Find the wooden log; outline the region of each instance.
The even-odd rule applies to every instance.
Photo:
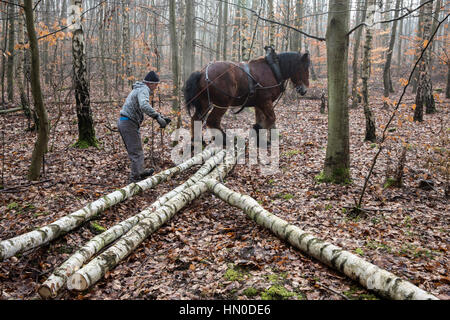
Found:
[[[110,270],[129,254],[149,236],[158,229],[186,205],[206,192],[208,188],[205,181],[212,179],[223,178],[234,166],[236,160],[235,156],[228,153],[223,162],[208,175],[190,187],[182,191],[165,203],[165,204],[135,225],[131,230],[120,238],[117,242],[95,258],[81,269],[76,272],[67,280],[67,289],[82,291],[87,289],[103,277],[106,272]]]
[[[257,201],[247,195],[243,195],[233,191],[218,182],[210,179],[207,183],[209,190],[218,197],[231,205],[241,209],[253,220],[260,225],[269,229],[279,237],[305,253],[315,258],[329,266],[343,273],[352,279],[357,281],[366,288],[373,291],[382,296],[390,299],[403,300],[438,300],[436,297],[407,281],[403,280],[391,273],[378,267],[347,251],[328,242],[322,240],[311,234],[306,232],[269,212],[260,206]]]
[[[97,214],[114,205],[141,192],[154,187],[159,184],[169,179],[174,175],[187,169],[196,164],[198,164],[207,159],[217,152],[217,148],[209,148],[177,166],[163,171],[144,180],[137,183],[132,183],[90,203],[81,209],[63,217],[50,224],[33,231],[0,242],[0,261],[8,258],[16,254],[35,248],[51,241],[63,234],[67,233],[97,215]]]
[[[226,152],[222,150],[214,156],[207,160],[203,166],[192,176],[185,182],[176,188],[168,192],[158,199],[150,206],[143,211],[117,224],[106,231],[96,236],[88,242],[70,257],[60,266],[54,270],[53,274],[41,285],[38,291],[39,295],[43,298],[56,297],[59,291],[65,284],[67,280],[74,272],[78,270],[91,258],[105,247],[125,234],[141,220],[148,217],[154,211],[162,206],[169,200],[185,189],[190,187],[196,183],[205,176],[219,164],[223,161]]]
[[[15,108],[8,109],[2,110],[0,110],[0,114],[3,114],[10,113],[22,110],[24,109],[21,107],[17,107]]]

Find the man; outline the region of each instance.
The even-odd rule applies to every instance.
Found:
[[[118,123],[118,128],[128,153],[131,164],[130,182],[137,182],[153,174],[154,168],[144,169],[144,156],[140,134],[140,126],[144,119],[144,113],[156,120],[162,129],[170,123],[171,119],[163,116],[152,108],[149,101],[150,96],[152,96],[160,81],[158,76],[153,70],[147,74],[143,81],[137,81],[132,87],[133,89],[127,98],[120,112],[120,117]]]

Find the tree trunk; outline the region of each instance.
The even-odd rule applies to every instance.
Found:
[[[303,6],[303,0],[296,0],[295,3],[295,24],[294,24],[297,29],[302,30],[302,26]],[[301,51],[302,49],[301,34],[298,32],[293,31],[291,39],[292,39],[291,47],[292,51],[302,52]]]
[[[26,95],[25,88],[24,64],[24,53],[25,49],[24,34],[24,24],[23,9],[20,9],[18,17],[18,44],[19,46],[17,54],[17,63],[16,76],[17,84],[19,91],[21,106],[27,119],[29,125],[32,118],[31,114],[30,105]],[[28,128],[30,130],[30,124]]]
[[[372,42],[373,38],[372,33],[372,26],[374,18],[376,8],[376,4],[374,0],[369,0],[368,9],[366,20],[368,24],[366,28],[366,36],[364,48],[363,69],[362,83],[363,85],[362,93],[363,97],[364,112],[366,120],[365,141],[376,142],[376,133],[375,120],[369,104],[369,93],[368,82],[370,77],[371,69],[371,58]]]
[[[358,92],[357,93],[358,81],[359,59],[358,60],[362,33],[363,29],[361,26],[356,32],[355,37],[355,43],[353,49],[352,75],[352,103],[351,108],[356,108],[360,100],[360,96]],[[367,6],[369,0],[364,0],[362,7],[362,10],[360,14],[360,21],[357,21],[357,23],[364,23],[366,18]],[[357,5],[361,6],[359,1]]]
[[[150,189],[163,182],[169,179],[176,174],[186,170],[194,165],[198,164],[207,159],[218,151],[215,149],[206,149],[201,153],[177,166],[166,170],[137,183],[133,183],[125,187],[111,193],[87,205],[81,209],[57,220],[51,224],[19,236],[6,240],[0,242],[0,261],[4,260],[19,253],[32,249],[49,242],[63,234],[67,233],[106,209],[116,204],[145,190]],[[27,0],[30,4],[31,0]]]
[[[227,60],[227,49],[228,25],[228,2],[224,2],[223,5],[224,5],[223,20],[223,41],[222,56],[222,60],[225,61]]]
[[[208,159],[205,163],[193,176],[180,186],[165,194],[156,201],[150,206],[140,213],[125,220],[117,224],[106,231],[98,235],[89,241],[54,271],[52,275],[42,284],[39,290],[39,294],[44,298],[55,297],[60,289],[65,285],[67,280],[75,271],[80,269],[87,261],[109,244],[113,242],[125,234],[142,220],[150,217],[156,209],[158,209],[179,193],[195,184],[204,177],[220,163],[222,162],[226,152],[221,150],[218,154]]]
[[[15,16],[16,14],[16,5],[12,4],[9,4],[10,8],[10,14],[8,18],[9,23],[9,27],[8,32],[9,32],[8,39],[8,51],[9,53],[7,63],[7,72],[6,76],[7,80],[7,96],[9,101],[13,103],[14,97],[14,60],[15,54],[14,50],[15,42],[15,24],[14,22],[16,18]]]
[[[122,7],[123,27],[122,31],[123,39],[123,64],[125,71],[125,77],[129,86],[131,87],[133,83],[132,75],[131,60],[131,55],[130,50],[131,46],[130,31],[130,19],[129,15],[130,7],[130,0],[126,0],[122,2]]]
[[[47,86],[50,82],[51,72],[49,66],[49,43],[46,38],[42,43],[42,64],[44,67],[44,73],[43,71],[44,81]],[[45,0],[43,4],[44,7],[45,5],[45,9],[43,13],[43,22],[46,27],[46,28],[50,29],[50,0]]]
[[[349,128],[348,103],[348,39],[349,1],[330,0],[329,7],[328,25],[326,34],[327,54],[328,100],[329,104],[328,123],[328,140],[323,175],[324,180],[340,183],[348,181],[350,177]]]
[[[76,104],[76,110],[78,122],[78,140],[75,145],[76,147],[85,148],[91,146],[98,147],[98,142],[95,136],[94,124],[91,111],[90,103],[89,80],[87,75],[85,49],[85,43],[81,17],[79,17],[77,22],[73,31],[72,42],[73,66],[74,85]],[[78,7],[79,12],[82,12],[82,0],[70,0],[73,7]]]
[[[430,63],[431,53],[429,48],[424,52],[419,70],[419,79],[415,102],[416,106],[414,113],[414,121],[423,121],[423,105],[425,105],[426,113],[429,114],[436,112],[435,103],[433,93],[432,83],[430,73]],[[423,50],[426,42],[430,39],[432,32],[432,24],[431,20],[432,14],[432,3],[429,3],[424,6],[423,33],[424,40],[422,41],[420,49]]]
[[[189,203],[209,190],[205,181],[212,179],[223,179],[226,175],[234,166],[236,159],[230,152],[222,164],[218,166],[215,170],[193,185],[174,196],[156,211],[143,213],[148,216],[141,220],[129,231],[124,235],[116,243],[75,273],[68,279],[67,284],[68,289],[81,291],[85,290],[94,284],[123,259],[127,256],[149,236],[169,220],[180,210]]]
[[[247,13],[245,10],[241,10],[241,26],[240,30],[241,42],[241,53],[242,61],[248,62],[250,58],[249,53],[249,40],[248,42],[249,36],[248,37],[249,31],[249,21]],[[246,7],[246,1],[244,0],[240,0],[239,3],[241,6]]]
[[[276,49],[275,42],[275,24],[269,22],[269,35],[268,37],[269,45]],[[274,20],[274,4],[273,0],[268,0],[268,19],[270,20]]]
[[[44,103],[41,89],[40,78],[39,53],[38,43],[34,26],[33,7],[32,0],[24,0],[24,7],[26,19],[26,23],[31,53],[31,88],[36,111],[38,115],[39,121],[38,135],[32,155],[31,164],[28,173],[28,179],[31,181],[36,180],[39,178],[43,162],[43,158],[48,146],[49,132],[49,122],[47,112]]]
[[[447,61],[447,77],[446,94],[446,98],[450,98],[450,61]]]
[[[325,264],[343,273],[352,279],[359,282],[364,287],[390,299],[405,300],[438,300],[436,297],[425,291],[385,270],[384,270],[345,250],[321,239],[308,232],[306,232],[269,212],[262,208],[256,200],[246,195],[240,194],[229,189],[217,181],[209,180],[207,182],[209,190],[222,200],[235,207],[242,209],[247,216],[258,224],[270,230],[281,239],[285,240],[295,247]]]
[[[185,23],[184,27],[185,33],[183,51],[183,84],[194,70],[194,64],[195,48],[194,44],[195,34],[195,20],[194,22],[195,14],[195,4],[194,0],[185,0],[186,7],[185,8]]]
[[[106,28],[106,24],[104,23],[105,19],[104,6],[100,6],[100,13],[99,13],[101,21],[103,22],[101,26],[100,27],[99,34],[101,65],[102,74],[105,75],[107,74],[106,59],[105,60],[106,53],[105,40],[106,34],[105,30]],[[105,97],[108,96],[108,77],[104,76],[102,77],[103,85],[103,94]]]
[[[4,30],[4,41],[2,50],[5,52],[7,50],[8,32],[8,25],[9,25],[8,21],[10,14],[10,6],[6,4],[5,5],[7,9],[2,12],[4,12],[3,17],[3,23],[2,30]],[[1,85],[1,101],[2,105],[5,104],[5,72],[7,56],[6,54],[2,54],[2,64]]]
[[[422,44],[425,37],[424,36],[423,30],[424,22],[423,24],[424,14],[424,6],[422,6],[419,10],[419,16],[417,29],[416,34],[416,51],[414,60],[417,60],[420,54],[420,48],[422,48]],[[417,88],[419,79],[420,71],[416,69],[411,80],[412,88],[412,92],[415,93],[417,92]],[[424,4],[426,0],[420,0],[420,5]]]
[[[172,68],[173,90],[173,95],[175,98],[172,103],[172,110],[178,113],[177,122],[177,128],[181,127],[181,116],[178,112],[180,107],[179,103],[180,99],[179,84],[179,72],[178,49],[178,42],[176,32],[176,18],[175,14],[176,4],[175,0],[169,0],[169,28],[170,36],[171,52]]]
[[[223,3],[219,2],[218,5],[219,6],[218,11],[218,20],[217,37],[216,44],[215,60],[218,61],[220,60],[221,48],[222,43],[222,39],[223,17]]]
[[[402,54],[403,56],[402,48],[403,38],[402,40],[403,32],[403,23],[404,25],[403,19],[401,19],[398,33],[398,38],[397,42],[398,42],[397,61],[398,72],[400,72],[400,70],[402,66]],[[401,8],[403,5],[403,0],[401,0]]]
[[[436,30],[439,21],[439,17],[441,9],[441,0],[437,0],[436,3],[434,12],[434,16],[433,18],[431,34]],[[436,52],[437,46],[434,44],[436,43],[433,43],[431,44],[433,53]],[[430,65],[432,65],[432,61],[433,55],[431,55],[430,60]]]
[[[390,70],[395,41],[396,35],[397,24],[397,20],[393,22],[387,55],[386,56],[386,61],[384,67],[383,74],[384,94],[384,98],[388,98],[390,93],[394,91],[392,87],[391,72]],[[397,19],[399,15],[399,11],[400,5],[401,0],[396,0],[395,11],[394,19]],[[385,99],[384,104],[386,108],[388,105]]]

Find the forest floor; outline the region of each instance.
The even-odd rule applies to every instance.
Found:
[[[295,225],[351,252],[409,281],[442,299],[450,299],[450,260],[449,205],[444,190],[448,182],[449,136],[449,101],[438,91],[438,113],[424,116],[425,122],[418,124],[411,121],[414,96],[408,93],[398,116],[393,122],[389,140],[377,163],[363,202],[368,214],[356,217],[349,215],[349,208],[359,196],[366,176],[377,148],[376,144],[364,141],[365,120],[362,107],[350,111],[351,183],[344,185],[319,183],[316,178],[323,166],[327,142],[327,115],[319,112],[320,100],[293,99],[283,98],[276,108],[277,126],[280,130],[280,172],[270,176],[261,175],[258,166],[239,165],[226,177],[225,184],[234,190],[252,196],[271,212]],[[88,291],[79,294],[63,290],[57,299],[266,299],[381,299],[348,278],[298,251],[252,221],[242,212],[207,193],[187,206]],[[120,107],[104,105],[93,105],[97,136],[102,144],[100,148],[76,149],[72,147],[78,137],[74,105],[61,106],[62,116],[55,128],[59,107],[48,105],[52,125],[49,152],[46,156],[45,175],[39,183],[29,185],[26,176],[36,135],[27,130],[27,121],[21,113],[0,115],[4,137],[0,152],[4,190],[0,190],[0,239],[7,239],[47,224],[128,183],[129,162],[119,134],[111,131],[104,126],[116,127]],[[0,299],[34,299],[40,284],[80,246],[96,234],[88,221],[77,229],[44,246],[0,262]],[[114,206],[94,219],[97,224],[107,228],[141,211],[163,194],[183,182],[196,171],[195,167],[144,193]],[[387,168],[396,169],[404,141],[409,144],[404,173],[404,186],[400,188],[384,188]],[[162,147],[159,134],[155,138],[155,162],[159,171],[174,166],[171,161],[170,134],[166,133]],[[238,115],[226,114],[223,123],[224,128],[252,128],[254,110],[248,109]],[[371,91],[378,135],[393,111],[382,109],[381,92]],[[141,129],[142,140],[149,138],[145,146],[146,162],[150,166],[151,119],[147,118]],[[428,191],[419,187],[420,180],[433,180],[434,184]],[[183,109],[183,124],[187,126],[187,115]],[[163,114],[170,110],[169,104],[164,104]]]

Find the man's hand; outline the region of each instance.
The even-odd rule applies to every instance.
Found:
[[[163,116],[163,118],[166,122],[167,126],[171,121],[171,119],[169,117]]]
[[[167,124],[166,120],[159,114],[156,118],[157,121],[160,126],[160,128],[165,128]]]

